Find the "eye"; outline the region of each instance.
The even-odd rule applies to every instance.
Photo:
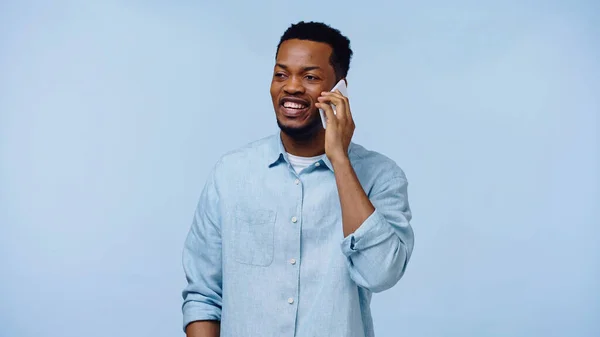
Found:
[[[314,81],[318,80],[318,77],[317,77],[313,75],[306,75],[306,77],[305,78],[310,81]]]
[[[284,73],[278,72],[274,74],[274,77],[277,78],[282,79],[286,77],[286,75]]]

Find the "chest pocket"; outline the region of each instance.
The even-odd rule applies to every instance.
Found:
[[[260,266],[267,266],[272,263],[274,254],[274,226],[276,218],[276,212],[264,209],[247,209],[239,207],[234,210],[234,256],[236,261],[245,264]]]

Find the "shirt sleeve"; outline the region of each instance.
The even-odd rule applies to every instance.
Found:
[[[395,285],[403,275],[413,250],[414,240],[414,235],[410,222],[412,216],[407,197],[407,181],[404,174],[383,183],[381,187],[374,193],[369,198],[376,209],[361,225],[354,233],[344,238],[341,245],[342,251],[347,259],[347,265],[351,278],[360,286],[374,292],[380,292],[388,289]]]
[[[182,307],[184,332],[189,323],[201,320],[215,320],[220,321],[221,316],[222,298],[221,235],[218,208],[219,199],[215,184],[213,170],[202,192],[196,208],[192,224],[185,241],[182,257],[183,267],[187,281],[187,284],[182,293],[183,301]]]

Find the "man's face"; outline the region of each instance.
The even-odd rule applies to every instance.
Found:
[[[315,105],[321,92],[330,90],[335,84],[335,72],[329,61],[332,49],[328,44],[319,42],[295,39],[282,42],[276,60],[270,91],[278,124],[282,131],[293,138],[309,138],[322,129],[319,113]]]

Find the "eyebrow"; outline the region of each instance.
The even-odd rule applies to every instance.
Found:
[[[302,68],[303,72],[314,70],[317,70],[322,68],[318,66],[307,66]],[[279,63],[278,63],[275,65],[286,70],[289,68],[289,67],[283,64]]]

